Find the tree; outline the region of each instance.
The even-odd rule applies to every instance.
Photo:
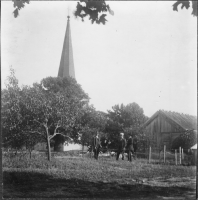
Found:
[[[114,111],[109,110],[107,115],[108,119],[106,127],[106,131],[108,134],[108,136],[111,141],[112,142],[110,146],[115,149],[115,146],[119,137],[119,132],[123,132],[125,133],[125,137],[128,138],[130,134],[131,135],[140,137],[142,131],[140,130],[141,126],[148,118],[144,115],[144,111],[143,110],[138,104],[134,102],[127,105],[126,106],[122,104],[113,106],[112,109]]]
[[[18,87],[18,81],[15,76],[13,71],[11,69],[11,76],[8,77],[8,81],[7,88],[2,91],[2,118],[4,146],[9,146],[17,148],[20,148],[25,145],[31,151],[33,146],[39,141],[46,141],[48,150],[48,159],[51,160],[50,141],[57,135],[61,135],[65,138],[69,137],[70,133],[73,131],[74,127],[76,128],[81,125],[77,123],[81,115],[82,106],[85,104],[82,100],[86,99],[86,103],[89,99],[88,96],[74,79],[70,78],[55,78],[49,77],[42,80],[40,84],[36,83],[32,87],[28,86]]]
[[[197,131],[186,131],[186,132],[181,134],[181,135],[174,139],[174,140],[172,144],[172,149],[179,149],[179,147],[183,148],[185,152],[189,149],[194,145],[197,143]]]
[[[88,95],[84,92],[79,84],[77,84],[76,80],[72,78],[68,77],[69,78],[65,78],[63,83],[61,83],[61,79],[55,79],[51,77],[48,78],[43,80],[43,84],[45,88],[45,90],[49,90],[56,93],[65,93],[66,90],[67,94],[68,95],[66,95],[68,99],[77,99],[81,108],[79,111],[78,116],[73,127],[70,131],[70,137],[66,137],[68,138],[72,137],[71,138],[76,142],[79,136],[79,134],[78,133],[81,128],[81,122],[80,120],[84,113],[84,108],[88,103],[89,99]],[[57,151],[58,151],[63,148],[63,145],[65,141],[65,136],[58,134],[53,138],[54,142],[54,150]],[[52,135],[53,133],[53,129],[50,129],[51,133]],[[61,128],[59,128],[60,132],[61,130]],[[63,129],[62,129],[63,132],[65,130]]]
[[[81,100],[85,98],[88,100],[88,97],[74,79],[70,78],[55,78],[49,77],[42,80],[40,84],[34,84],[32,88],[24,87],[22,91],[23,93],[23,105],[25,105],[25,109],[27,110],[27,114],[24,120],[28,123],[25,130],[31,133],[36,133],[41,135],[45,140],[47,144],[48,154],[48,160],[51,160],[50,141],[58,135],[62,135],[64,139],[65,138],[69,137],[74,127],[81,126],[76,123],[78,118],[80,117],[81,111],[83,104]],[[58,140],[60,145],[61,140]]]
[[[2,101],[2,108],[1,112],[2,120],[2,130],[3,142],[3,146],[8,148],[11,147],[17,149],[15,150],[22,148],[23,144],[24,146],[24,141],[19,129],[19,126],[21,122],[21,116],[19,111],[20,109],[20,104],[19,106],[20,98],[20,89],[18,85],[18,80],[16,79],[14,70],[10,67],[10,76],[8,76],[6,84],[6,89],[2,90],[1,92],[2,98],[1,103]]]
[[[29,150],[30,154],[30,158],[31,156],[31,152],[34,146],[40,139],[38,135],[34,135],[35,138],[31,138],[34,136],[22,131],[23,130],[25,125],[23,122],[23,117],[24,115],[23,110],[23,106],[21,103],[21,90],[19,86],[18,85],[18,81],[12,68],[10,68],[10,76],[8,76],[6,85],[6,89],[5,89],[1,91],[2,97],[2,108],[1,112],[2,116],[2,126],[3,146],[6,148],[10,148],[15,149],[16,152],[24,147]]]
[[[94,132],[95,134],[97,130],[98,131],[102,134],[105,129],[106,121],[106,114],[102,112],[98,111],[96,111],[94,107],[87,104],[88,105],[85,105],[83,110],[83,114],[80,119],[80,121],[81,127],[79,131],[80,138],[79,142],[83,145],[81,146],[87,145],[87,146],[91,144],[92,139]]]

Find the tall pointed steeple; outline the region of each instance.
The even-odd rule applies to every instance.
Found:
[[[70,21],[70,16],[68,16],[66,32],[65,36],[64,41],[62,52],[60,63],[58,75],[60,77],[67,77],[69,76],[75,78],[75,72],[74,67],[73,54],[71,38]]]

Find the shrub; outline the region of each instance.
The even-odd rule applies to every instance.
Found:
[[[197,143],[197,133],[194,131],[190,131],[192,132],[187,132],[183,133],[172,142],[172,149],[178,149],[179,147],[183,148],[186,153],[187,151],[187,150],[191,148],[191,147]]]

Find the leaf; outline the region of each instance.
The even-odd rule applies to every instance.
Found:
[[[107,20],[105,19],[106,15],[104,14],[102,14],[99,18],[99,13],[104,12],[108,12],[113,15],[115,13],[110,9],[109,5],[107,5],[105,1],[95,1],[91,0],[89,1],[85,0],[81,0],[80,2],[85,4],[85,6],[80,4],[79,2],[77,3],[76,10],[74,13],[75,16],[77,17],[81,17],[82,20],[82,22],[84,17],[89,16],[89,20],[91,20],[92,25],[95,21],[96,23],[97,24],[101,24],[99,23],[105,24]]]
[[[183,10],[183,7],[186,7],[187,10],[190,6],[190,2],[188,1],[177,1],[177,2],[173,4],[173,9],[174,11],[178,11],[178,7],[181,3],[182,4],[181,7]]]
[[[184,6],[187,10],[190,6],[190,2],[188,1],[183,1],[182,4],[181,8],[182,10]]]
[[[192,10],[193,8],[192,14],[193,16],[197,16],[197,1],[192,1]]]
[[[19,10],[25,6],[24,4],[26,3],[20,0],[12,0],[14,1],[14,5],[12,6],[17,7],[18,11]]]
[[[15,19],[17,17],[18,17],[19,14],[19,10],[23,8],[24,8],[26,3],[29,4],[29,0],[12,0],[13,2],[13,7],[16,8],[13,12],[14,14]]]
[[[99,21],[98,22],[98,23],[102,23],[104,26],[106,22],[107,21],[105,17],[106,17],[106,14],[102,14],[100,17]]]
[[[19,14],[18,9],[15,9],[13,12],[15,18],[18,17]]]

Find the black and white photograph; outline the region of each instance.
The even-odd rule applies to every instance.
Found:
[[[198,200],[197,166],[197,1],[99,1],[91,0],[69,1],[3,0],[1,4],[1,128],[2,174],[2,199],[38,199],[42,198],[55,199],[105,199],[164,200]]]

